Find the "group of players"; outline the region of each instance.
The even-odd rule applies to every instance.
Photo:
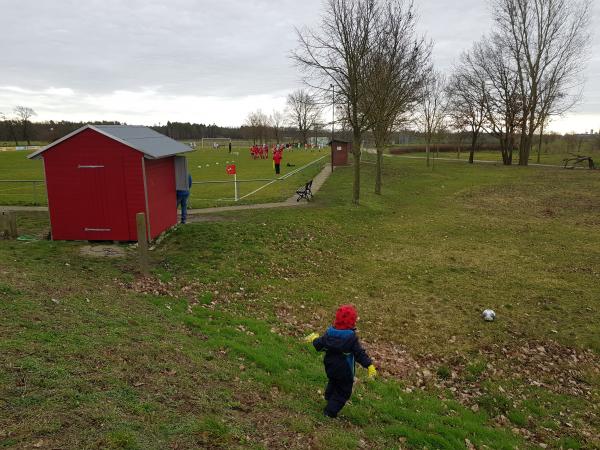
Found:
[[[250,147],[250,154],[253,159],[269,159],[269,152],[272,147],[273,154],[277,153],[282,152],[286,149],[293,148],[291,144],[275,144],[270,147],[267,143],[263,144],[254,145]]]
[[[253,145],[250,149],[250,153],[252,158],[255,159],[268,159],[269,153],[269,147],[266,143],[261,145]]]

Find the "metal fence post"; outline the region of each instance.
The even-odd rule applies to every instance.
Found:
[[[8,218],[5,212],[4,211],[0,211],[0,238],[4,238],[4,239],[8,238],[9,231],[8,222]]]
[[[4,211],[0,213],[0,233],[4,233],[5,238],[12,239],[16,239],[18,236],[17,228],[16,213],[13,211]]]
[[[37,205],[36,187],[37,182],[33,181],[33,204],[34,206]]]
[[[9,237],[15,240],[18,236],[17,227],[16,212],[12,211],[10,211],[6,214],[8,214],[8,225]]]

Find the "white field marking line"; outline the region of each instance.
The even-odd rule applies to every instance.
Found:
[[[250,193],[238,198],[238,201],[243,199],[251,195],[276,182],[280,180],[279,179],[275,179],[268,183],[251,192]]]
[[[281,181],[297,173],[307,167],[327,157],[329,155],[325,155],[315,160],[289,173],[282,177],[275,179],[270,182],[247,194],[239,198],[238,201],[243,199],[251,195],[252,195],[268,186],[278,181]]]
[[[305,168],[317,162],[318,162],[328,156],[329,155],[325,155],[313,161],[297,169],[296,169],[280,178],[282,180],[294,175]]]

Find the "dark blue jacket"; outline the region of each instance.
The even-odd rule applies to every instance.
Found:
[[[355,361],[366,368],[372,364],[372,360],[361,345],[357,336],[355,330],[339,330],[333,327],[329,327],[324,335],[314,340],[313,345],[317,351],[325,351],[324,363],[326,372],[329,378],[343,378],[354,377]]]

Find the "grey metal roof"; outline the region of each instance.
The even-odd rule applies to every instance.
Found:
[[[91,129],[96,131],[137,150],[143,153],[148,157],[154,159],[158,159],[182,153],[193,151],[193,149],[170,138],[161,134],[150,128],[143,126],[117,125],[86,125],[28,156],[30,159],[35,158],[52,147],[86,129]]]

